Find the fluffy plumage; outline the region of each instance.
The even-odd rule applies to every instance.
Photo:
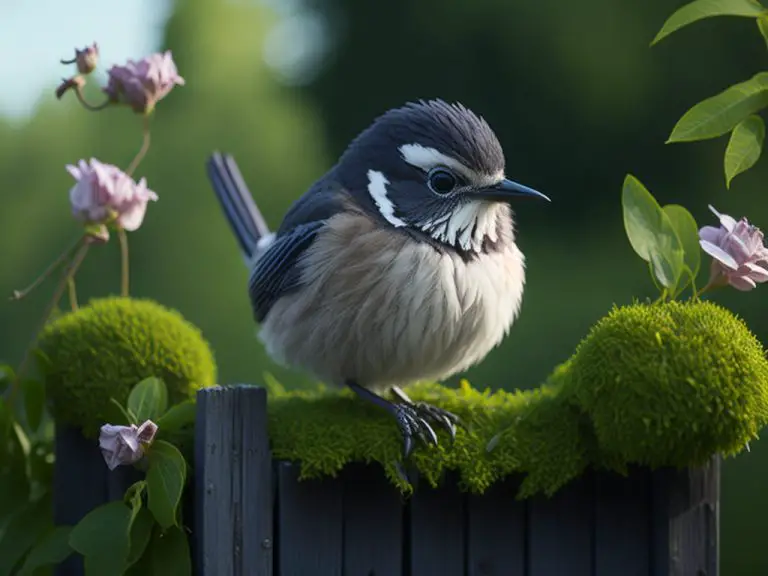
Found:
[[[429,422],[441,424],[455,434],[456,416],[431,406],[414,404],[400,391],[400,402],[393,403],[376,394],[422,379],[442,380],[481,361],[508,332],[519,311],[525,280],[524,257],[515,244],[511,209],[506,201],[513,195],[542,195],[504,178],[504,154],[496,136],[485,121],[461,105],[434,101],[406,105],[384,114],[352,141],[336,165],[292,205],[274,236],[256,223],[260,217],[232,161],[215,154],[208,167],[214,189],[251,267],[249,290],[255,319],[261,324],[260,339],[276,361],[301,369],[330,384],[347,385],[359,395],[392,413],[403,433],[405,456],[411,451],[413,437],[438,442]]]
[[[327,382],[339,384],[351,379],[376,392],[422,379],[443,379],[480,361],[507,333],[519,310],[524,284],[524,258],[513,241],[508,208],[500,206],[498,211],[499,231],[504,237],[504,249],[468,262],[452,251],[438,252],[427,244],[414,242],[406,236],[391,233],[362,211],[350,210],[333,216],[302,259],[302,289],[277,301],[261,326],[260,337],[272,357],[286,364],[304,369]]]

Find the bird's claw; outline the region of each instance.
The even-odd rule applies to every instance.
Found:
[[[424,403],[403,402],[394,405],[398,425],[403,435],[403,456],[406,460],[413,450],[414,444],[413,439],[415,434],[425,444],[438,445],[438,438],[428,419],[443,426],[450,433],[452,441],[455,440],[456,424],[460,422],[457,416],[440,408]]]

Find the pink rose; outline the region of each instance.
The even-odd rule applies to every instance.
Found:
[[[130,465],[140,460],[144,454],[144,446],[151,443],[158,429],[157,425],[149,420],[138,426],[134,425],[126,426],[105,424],[100,428],[99,445],[108,468],[112,470],[121,465]]]
[[[144,177],[137,183],[120,169],[113,165],[102,163],[93,158],[88,162],[80,160],[77,167],[69,165],[66,170],[78,181],[70,190],[70,200],[73,216],[83,222],[90,224],[104,223],[114,214],[117,225],[128,231],[133,231],[139,228],[144,218],[148,202],[158,200],[157,194],[147,188]]]
[[[750,224],[746,218],[737,221],[729,215],[721,214],[710,205],[710,210],[720,219],[720,227],[705,226],[700,229],[699,234],[701,248],[712,257],[710,283],[729,284],[740,291],[748,291],[755,288],[757,284],[768,281],[768,249],[763,245],[764,237],[760,229]]]
[[[124,103],[130,105],[135,112],[148,114],[153,110],[156,103],[167,95],[175,85],[184,85],[185,81],[178,73],[170,51],[162,53],[157,53],[137,61],[129,60],[125,66],[113,66],[108,72],[108,86],[103,89],[111,101]]]

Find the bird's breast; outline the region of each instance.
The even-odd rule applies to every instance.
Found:
[[[332,218],[302,259],[302,289],[279,300],[270,311],[261,328],[260,336],[272,356],[279,361],[308,371],[330,384],[352,379],[369,388],[378,389],[422,379],[443,379],[478,362],[506,336],[519,310],[524,284],[524,258],[511,238],[501,249],[467,260],[452,252],[443,252],[382,227],[363,214],[347,211]]]

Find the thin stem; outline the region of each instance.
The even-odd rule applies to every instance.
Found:
[[[56,260],[49,265],[31,284],[22,290],[15,290],[9,300],[20,300],[24,298],[47,279],[71,254],[81,242],[83,238],[79,237],[76,241],[61,254],[58,256]]]
[[[68,292],[71,310],[76,312],[79,308],[78,302],[75,281],[71,276],[68,280]]]
[[[69,265],[63,274],[61,279],[54,292],[54,294],[45,311],[39,327],[25,352],[16,374],[16,378],[14,384],[9,393],[9,405],[13,405],[13,401],[23,374],[28,366],[32,351],[38,339],[39,335],[49,320],[69,283],[69,279],[73,278],[84,259],[91,244],[83,240]]]
[[[85,98],[82,92],[82,88],[79,84],[75,86],[75,92],[78,99],[83,106],[85,108],[91,111],[99,111],[107,107],[112,103],[108,97],[106,101],[99,105],[93,105],[88,102]]]
[[[127,176],[131,176],[138,166],[146,154],[150,146],[149,117],[145,115],[143,119],[143,139],[141,147],[126,171]]]
[[[697,297],[699,297],[706,292],[719,287],[723,286],[723,282],[721,277],[714,277],[697,293]]]
[[[127,234],[123,228],[118,228],[118,235],[121,252],[121,294],[124,298],[129,296],[129,251]]]

